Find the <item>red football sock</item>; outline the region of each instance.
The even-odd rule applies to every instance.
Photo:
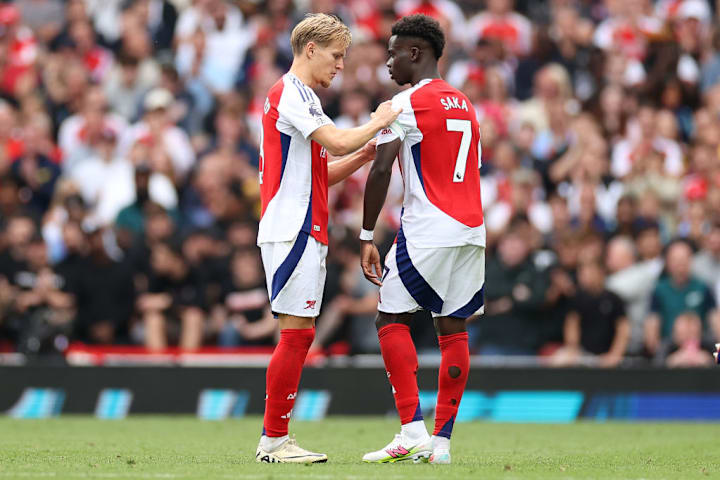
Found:
[[[288,434],[288,424],[296,396],[304,362],[315,333],[314,328],[308,329],[281,329],[280,340],[274,351],[267,369],[266,380],[266,399],[263,434],[269,437],[281,437]]]
[[[441,364],[439,372],[439,387],[435,417],[434,435],[450,438],[458,408],[467,382],[469,367],[468,332],[462,332],[456,334],[440,336],[438,338],[441,355]]]
[[[380,345],[389,380],[393,388],[396,405],[402,425],[415,421],[423,419],[419,403],[419,396],[416,376],[418,365],[416,350],[410,334],[410,329],[408,325],[397,323],[383,326],[378,332]]]

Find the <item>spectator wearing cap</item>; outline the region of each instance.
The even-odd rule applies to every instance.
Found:
[[[205,330],[205,317],[202,294],[197,281],[197,274],[184,260],[180,248],[169,242],[162,242],[153,246],[151,251],[149,281],[148,291],[138,298],[137,307],[142,319],[142,329],[133,331],[137,340],[139,336],[147,348],[153,350],[162,350],[170,344],[177,344],[183,349],[195,349],[201,347]]]
[[[150,91],[146,96],[143,102],[144,112],[143,119],[129,128],[128,132],[120,139],[119,154],[124,157],[138,144],[147,148],[152,171],[163,173],[176,184],[182,183],[195,162],[195,155],[187,134],[174,124],[175,119],[170,116],[170,110],[174,101],[172,93],[163,88],[157,88]]]
[[[703,322],[704,335],[711,339],[718,338],[720,322],[715,300],[708,286],[691,274],[691,265],[693,250],[689,243],[683,240],[675,240],[667,246],[665,257],[666,275],[662,276],[656,284],[652,294],[650,312],[645,322],[645,346],[649,353],[655,355],[662,341],[667,339],[671,336],[675,319],[681,314],[688,311],[695,312]]]
[[[700,83],[701,71],[697,58],[699,58],[709,38],[709,26],[712,21],[712,13],[706,0],[683,0],[672,19],[675,39],[680,49],[680,55],[677,62],[676,75],[686,86],[695,86]]]

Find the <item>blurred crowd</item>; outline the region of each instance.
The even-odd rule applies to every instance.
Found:
[[[445,79],[468,95],[479,115],[482,141],[482,198],[488,237],[484,316],[469,320],[472,350],[483,355],[539,355],[549,364],[615,366],[630,357],[675,367],[711,364],[711,344],[720,337],[720,29],[717,5],[708,0],[252,0],[20,0],[0,3],[0,350],[60,354],[72,343],[143,345],[150,349],[273,345],[278,327],[269,307],[256,238],[259,211],[258,164],[259,122],[267,90],[291,65],[290,32],[306,11],[334,13],[350,25],[354,36],[344,69],[329,89],[317,91],[327,112],[341,129],[363,124],[377,104],[400,91],[385,71],[386,45],[392,23],[405,14],[424,13],[439,19],[449,40],[440,66]],[[374,326],[378,292],[361,275],[358,254],[366,166],[330,192],[331,239],[325,300],[312,352],[379,352]],[[396,174],[376,237],[387,252],[398,226],[403,183]],[[431,351],[435,342],[430,318],[420,314],[413,331],[419,351]]]

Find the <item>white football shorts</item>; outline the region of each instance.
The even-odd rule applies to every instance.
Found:
[[[407,242],[401,229],[395,243],[386,257],[378,308],[380,312],[396,314],[414,312],[421,309],[429,310],[434,317],[443,316],[466,318],[484,311],[483,291],[485,271],[485,247],[473,245],[456,247],[434,248],[414,248]]]
[[[326,275],[326,259],[328,247],[306,233],[300,232],[293,241],[264,243],[260,245],[263,264],[265,270],[267,286],[273,313],[315,318],[319,315]]]

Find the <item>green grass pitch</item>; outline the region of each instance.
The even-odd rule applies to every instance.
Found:
[[[321,422],[293,422],[291,428],[302,446],[329,454],[329,463],[314,465],[271,465],[254,463],[254,454],[261,425],[260,417],[214,422],[202,421],[189,417],[136,416],[120,421],[103,421],[81,416],[65,416],[49,420],[16,420],[0,417],[0,480],[11,479],[259,479],[379,479],[383,480],[458,479],[671,479],[720,478],[720,428],[717,424],[657,423],[581,423],[565,425],[523,425],[474,422],[456,425],[452,446],[453,464],[449,466],[405,463],[366,466],[359,461],[364,452],[384,447],[398,428],[397,421],[376,417],[334,417]]]

